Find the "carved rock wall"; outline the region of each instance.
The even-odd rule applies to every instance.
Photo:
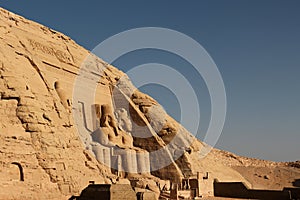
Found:
[[[68,105],[72,90],[62,90],[68,88],[72,83],[78,63],[87,52],[81,48],[78,55],[71,55],[70,49],[74,50],[80,48],[70,39],[47,28],[1,9],[0,14],[0,96],[1,117],[0,124],[1,183],[0,196],[6,199],[56,199],[64,195],[78,194],[88,183],[90,179],[100,183],[109,183],[110,172],[84,149],[73,124]],[[16,180],[16,174],[21,173],[14,169],[10,169],[13,162],[19,163],[22,168],[24,180]],[[62,88],[55,88],[55,81],[61,81]]]
[[[209,164],[212,159],[198,161],[197,156],[203,145],[167,114],[165,119],[161,119],[162,112],[149,107],[158,105],[154,99],[137,91],[126,75],[114,67],[95,57],[90,65],[92,70],[105,67],[104,73],[98,77],[95,99],[89,99],[99,106],[107,105],[113,109],[107,119],[108,125],[101,126],[100,116],[98,126],[94,117],[101,114],[92,114],[92,107],[86,107],[80,102],[72,102],[74,80],[79,72],[79,68],[87,56],[89,52],[78,45],[68,37],[62,34],[0,8],[0,155],[0,197],[7,199],[59,199],[63,196],[67,197],[78,194],[92,179],[97,183],[108,183],[115,182],[116,176],[109,167],[109,163],[116,162],[120,163],[120,169],[125,166],[133,171],[146,171],[145,177],[159,181],[157,177],[167,180],[178,181],[182,178],[194,175],[199,171],[215,171],[218,179],[245,181],[242,177],[235,171],[216,162]],[[101,138],[96,145],[90,133],[99,129],[105,134],[110,143],[101,143]],[[83,127],[76,126],[71,112],[77,112],[86,123]],[[126,115],[118,114],[116,119],[112,121],[113,115],[120,111],[127,112],[133,122],[130,126],[127,120],[120,119]],[[113,148],[120,145],[126,152],[126,156],[119,154]],[[172,161],[167,166],[161,169],[155,166],[167,161]],[[129,135],[132,131],[146,137]],[[156,157],[152,157],[151,152],[159,151]],[[83,94],[91,91],[82,87]],[[104,164],[96,160],[104,159]],[[154,177],[149,174],[150,169],[155,171],[151,172]],[[187,144],[189,148],[181,148]],[[119,94],[113,96],[114,91]],[[228,175],[228,170],[233,173]]]

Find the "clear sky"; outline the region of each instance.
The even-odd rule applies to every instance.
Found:
[[[5,0],[0,2],[0,6],[21,15],[64,33],[86,48],[92,50],[96,45],[110,36],[132,28],[152,26],[170,28],[181,32],[191,37],[200,43],[208,52],[216,63],[223,78],[226,89],[228,105],[225,126],[216,147],[246,156],[279,161],[300,160],[300,77],[300,1],[286,0],[279,1],[275,0],[237,0],[215,1],[217,0],[200,1],[129,1],[60,1],[56,0],[48,1],[26,0],[28,1]],[[210,114],[210,106],[209,99],[205,85],[202,80],[196,80],[187,63],[174,55],[157,51],[145,50],[123,56],[112,64],[125,71],[136,65],[151,62],[159,62],[170,65],[179,70],[193,81],[194,85],[199,85],[199,92],[202,126],[199,138],[205,132]],[[177,101],[167,89],[153,84],[140,88],[156,98],[176,120],[180,114]]]

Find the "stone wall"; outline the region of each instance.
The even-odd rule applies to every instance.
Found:
[[[255,199],[276,200],[287,200],[291,199],[291,194],[292,193],[287,190],[278,191],[274,190],[256,190],[247,188],[242,182],[222,182],[214,181],[214,196],[219,197],[235,198],[250,199]]]

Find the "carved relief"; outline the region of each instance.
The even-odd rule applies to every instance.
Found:
[[[115,117],[112,107],[107,104],[99,105],[101,104],[95,104],[91,106],[91,113],[92,117],[90,118],[87,117],[85,112],[81,111],[83,123],[84,124],[90,123],[85,120],[91,119],[93,126],[93,131],[86,129],[87,134],[89,132],[91,137],[91,141],[86,145],[91,147],[91,149],[97,160],[108,167],[112,167],[111,171],[121,177],[125,177],[130,174],[141,173],[150,173],[150,168],[149,153],[133,146],[133,137],[131,136],[132,126],[127,113],[124,108],[119,109],[115,112],[117,119]],[[82,103],[83,108],[84,107],[84,103]]]
[[[73,63],[73,61],[72,56],[62,51],[46,45],[41,43],[34,40],[29,39],[29,42],[33,49],[49,55],[55,56],[59,61],[66,63]]]
[[[64,89],[59,81],[57,81],[54,83],[54,87],[60,99],[63,106],[69,111],[71,110],[69,109],[71,105],[71,100],[68,98]]]

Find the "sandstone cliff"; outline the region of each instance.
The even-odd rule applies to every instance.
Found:
[[[104,73],[100,76],[94,101],[94,119],[84,127],[80,127],[74,119],[72,114],[77,113],[86,121],[84,106],[77,102],[73,102],[73,86],[81,65],[90,53],[68,37],[58,32],[0,8],[0,144],[0,199],[65,199],[80,192],[92,180],[98,183],[113,183],[120,179],[152,180],[156,182],[163,180],[177,181],[185,177],[193,177],[199,172],[204,174],[209,171],[211,177],[224,181],[248,181],[235,170],[215,158],[221,153],[210,154],[203,159],[199,159],[199,154],[206,145],[197,140],[172,118],[167,115],[162,123],[160,116],[164,114],[160,110],[150,109],[159,107],[158,103],[150,97],[136,90],[126,75],[122,72],[98,58],[92,56],[92,62],[97,66],[104,69]],[[133,131],[149,136],[145,138],[132,135]],[[135,123],[126,123],[127,115],[131,116]],[[160,164],[167,161],[172,161],[163,168],[159,168]],[[153,157],[151,153],[161,149],[165,149]],[[123,170],[109,168],[114,163]],[[108,154],[112,155],[111,159],[104,156]],[[175,137],[175,142],[168,146]],[[158,190],[153,186],[152,191]],[[84,131],[79,133],[78,128]]]

